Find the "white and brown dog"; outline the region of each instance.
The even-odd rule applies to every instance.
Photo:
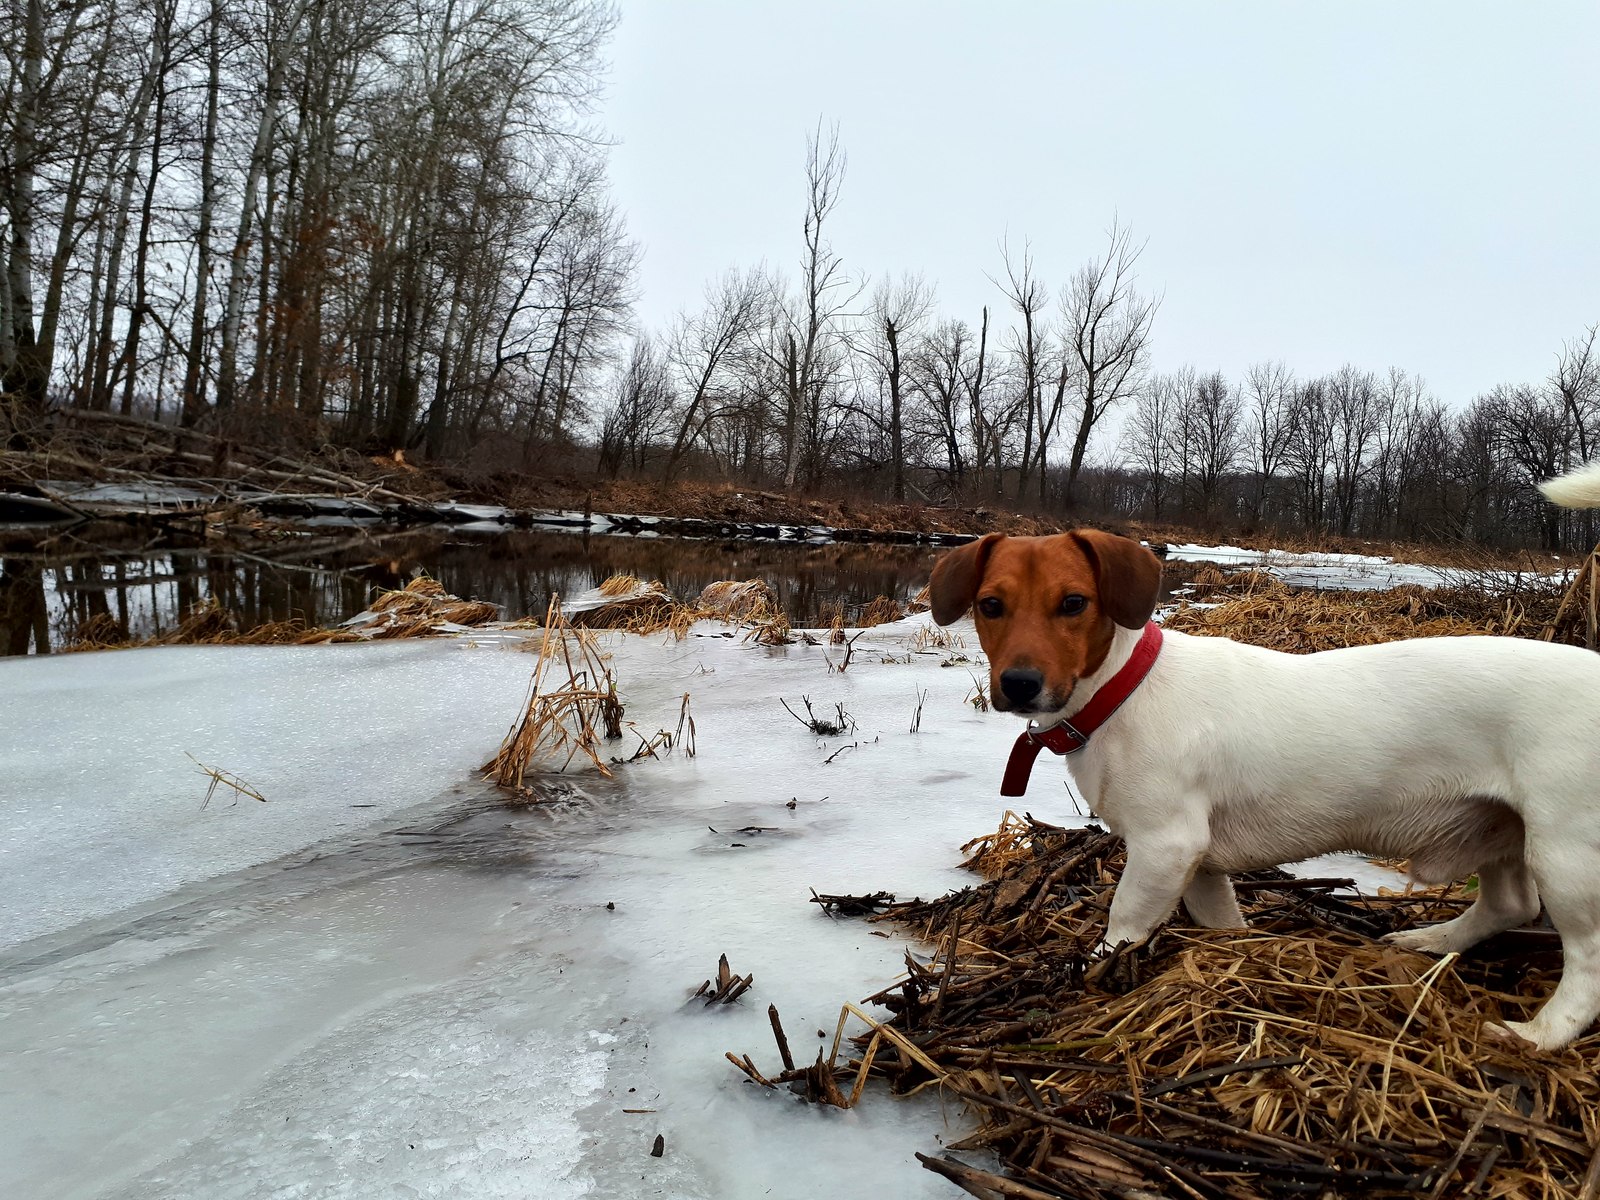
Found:
[[[1445,923],[1390,936],[1400,946],[1440,954],[1464,949],[1547,911],[1562,940],[1565,967],[1558,988],[1529,1022],[1507,1022],[1508,1031],[1544,1050],[1566,1046],[1600,1017],[1600,656],[1580,648],[1504,637],[1431,637],[1296,656],[1213,637],[1145,630],[1158,598],[1160,562],[1136,542],[1094,530],[1043,537],[989,536],[947,554],[935,567],[930,590],[934,620],[947,625],[973,607],[979,638],[991,663],[993,705],[1071,735],[1070,773],[1098,817],[1127,842],[1127,864],[1111,905],[1106,945],[1142,942],[1182,901],[1195,923],[1218,929],[1244,925],[1228,874],[1345,850],[1410,861],[1413,878],[1432,885],[1478,875],[1478,899],[1465,913]],[[1600,501],[1600,468],[1555,482],[1562,502]],[[1074,724],[1098,726],[1080,743]]]

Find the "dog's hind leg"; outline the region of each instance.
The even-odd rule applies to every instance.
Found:
[[[1183,905],[1196,925],[1204,928],[1223,929],[1246,929],[1246,923],[1241,913],[1231,880],[1226,873],[1209,871],[1202,869],[1197,872],[1182,896]]]
[[[1389,934],[1385,940],[1407,949],[1437,954],[1463,951],[1493,935],[1523,924],[1537,917],[1540,909],[1540,896],[1532,874],[1524,862],[1507,860],[1482,865],[1478,871],[1478,895],[1476,901],[1461,915],[1443,923]]]
[[[1585,1033],[1600,1014],[1600,891],[1596,884],[1592,853],[1583,843],[1582,853],[1566,849],[1533,862],[1533,870],[1549,916],[1561,936],[1563,963],[1560,983],[1542,1008],[1527,1022],[1506,1021],[1503,1027],[1488,1025],[1488,1033],[1509,1032],[1543,1050],[1559,1049]]]

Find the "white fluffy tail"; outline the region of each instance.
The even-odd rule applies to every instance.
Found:
[[[1540,484],[1540,490],[1549,501],[1562,507],[1579,509],[1590,508],[1600,508],[1600,460]]]

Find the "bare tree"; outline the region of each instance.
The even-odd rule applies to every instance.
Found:
[[[1005,278],[999,283],[1020,324],[1009,332],[1009,346],[1021,395],[1023,439],[1018,485],[1018,499],[1025,495],[1032,472],[1037,471],[1040,502],[1045,499],[1047,451],[1060,417],[1060,394],[1054,407],[1048,407],[1045,393],[1047,377],[1051,376],[1049,335],[1044,311],[1048,301],[1048,289],[1037,276],[1030,246],[1025,241],[1020,252],[1014,255],[1009,244],[1001,244]]]
[[[860,291],[845,274],[842,261],[824,235],[825,224],[837,205],[847,165],[836,125],[825,132],[820,124],[807,139],[805,172],[807,188],[799,296],[784,306],[781,333],[775,348],[782,380],[783,484],[791,492],[796,486],[808,447],[814,459],[822,440],[822,396],[828,386],[827,369],[837,359],[838,317]]]
[[[1198,510],[1203,516],[1211,517],[1223,481],[1236,465],[1243,446],[1241,423],[1242,402],[1237,391],[1230,386],[1221,372],[1213,372],[1197,379],[1183,408],[1183,419],[1188,431],[1187,440],[1193,449],[1191,478],[1196,492]]]
[[[1159,521],[1163,515],[1163,503],[1175,457],[1181,457],[1187,449],[1186,432],[1180,425],[1188,393],[1192,385],[1192,375],[1187,371],[1169,375],[1156,375],[1136,397],[1134,409],[1123,432],[1123,445],[1133,465],[1148,477],[1148,502],[1152,518]]]
[[[923,323],[933,308],[934,296],[920,276],[907,276],[896,282],[882,281],[873,292],[868,305],[868,321],[862,345],[887,403],[880,415],[868,412],[868,419],[887,435],[891,493],[896,502],[904,501],[906,493],[906,445],[907,363],[919,355]]]
[[[1246,372],[1244,390],[1247,427],[1246,440],[1249,467],[1254,478],[1250,512],[1253,520],[1261,521],[1268,489],[1285,463],[1294,430],[1295,381],[1292,372],[1281,362],[1263,362],[1252,365]]]
[[[1114,222],[1109,232],[1106,252],[1078,270],[1063,293],[1062,305],[1067,353],[1076,361],[1075,380],[1081,409],[1066,480],[1066,501],[1069,506],[1075,502],[1077,481],[1094,427],[1113,406],[1134,396],[1145,379],[1148,367],[1148,342],[1159,300],[1137,292],[1135,270],[1144,245],[1134,245],[1128,228]]]
[[[635,340],[628,364],[618,377],[615,400],[603,419],[598,454],[600,471],[615,478],[625,466],[636,473],[644,470],[652,452],[670,435],[674,400],[672,379],[667,362],[647,336]]]
[[[1371,452],[1376,440],[1381,417],[1376,380],[1372,374],[1347,365],[1328,379],[1326,394],[1330,417],[1332,485],[1338,532],[1347,535],[1353,531],[1361,485],[1371,468]]]
[[[758,330],[770,320],[773,283],[762,271],[728,272],[707,288],[705,305],[699,313],[681,318],[670,336],[667,356],[679,378],[683,401],[665,470],[666,478],[672,477],[693,445],[706,436],[713,424],[726,415],[726,405],[738,398],[740,372],[754,352],[753,340]]]

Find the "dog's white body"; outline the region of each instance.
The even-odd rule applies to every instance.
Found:
[[[1112,904],[1106,943],[1141,942],[1182,900],[1195,922],[1217,928],[1243,925],[1227,874],[1345,850],[1410,860],[1417,880],[1435,884],[1478,874],[1479,898],[1465,914],[1444,924],[1392,936],[1402,946],[1438,953],[1461,949],[1537,916],[1541,898],[1564,943],[1561,985],[1531,1021],[1508,1023],[1514,1033],[1542,1048],[1559,1048],[1583,1033],[1600,1012],[1600,657],[1587,650],[1520,639],[1484,637],[1420,639],[1301,655],[1279,653],[1225,639],[1167,632],[1158,661],[1122,707],[1068,763],[1073,777],[1097,815],[1127,842],[1128,862]],[[1127,660],[1139,634],[1119,627],[1104,665],[1078,683],[1060,716],[1069,717]]]

